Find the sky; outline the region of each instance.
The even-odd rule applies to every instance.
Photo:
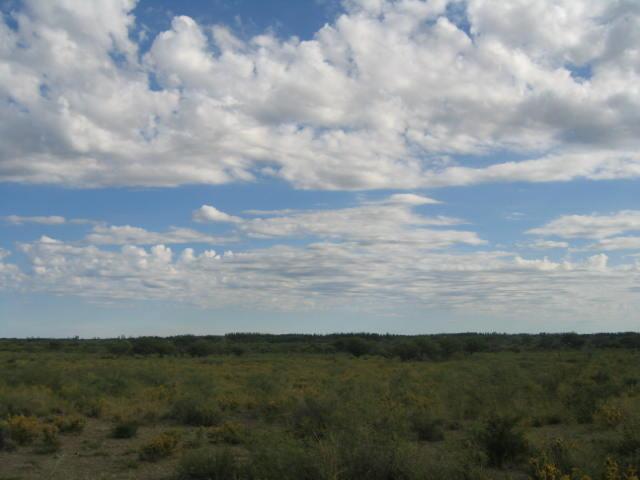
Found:
[[[639,331],[640,323],[640,3],[634,0],[299,0],[197,0],[189,2],[170,0],[5,0],[0,9],[0,337],[106,337],[126,335],[218,334],[237,331],[302,332],[368,331],[415,334],[444,332]]]

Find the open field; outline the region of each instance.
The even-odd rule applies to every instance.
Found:
[[[314,342],[316,353],[297,352],[293,344],[276,354],[273,346],[263,345],[267,353],[258,353],[256,345],[224,344],[229,353],[208,352],[202,344],[187,354],[135,354],[124,344],[97,347],[89,341],[48,342],[0,341],[0,479],[337,479],[575,479],[632,480],[640,464],[640,351],[635,348],[593,348],[575,340],[575,348],[558,345],[547,350],[466,348],[429,360],[423,355],[401,356],[408,346],[391,348],[396,354],[383,355],[370,338],[359,345],[368,352],[347,353],[343,347],[357,350],[360,339],[346,337],[332,343]]]

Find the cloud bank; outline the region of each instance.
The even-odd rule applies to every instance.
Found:
[[[440,0],[346,1],[343,12],[307,40],[277,37],[270,33],[242,39],[226,26],[201,24],[186,16],[174,16],[170,29],[156,34],[147,50],[134,38],[139,25],[133,0],[65,1],[50,2],[25,0],[17,11],[7,12],[0,22],[0,181],[57,184],[79,187],[202,184],[220,184],[273,176],[299,188],[350,190],[381,188],[407,189],[492,182],[537,182],[640,177],[640,5],[626,1],[523,0],[518,2],[452,1]],[[506,155],[518,157],[518,161],[498,160]]]
[[[357,309],[361,311],[392,312],[400,308],[438,309],[470,315],[477,312],[506,315],[538,315],[561,319],[627,318],[640,306],[637,291],[640,280],[640,262],[636,259],[612,262],[607,253],[607,242],[631,242],[625,247],[640,250],[640,245],[622,236],[603,237],[598,252],[586,252],[578,258],[553,259],[525,256],[515,250],[498,249],[473,231],[473,226],[460,219],[428,214],[436,200],[412,194],[396,194],[377,201],[362,200],[354,206],[334,209],[289,210],[268,212],[251,211],[227,223],[226,233],[214,236],[200,231],[175,227],[163,232],[151,232],[139,227],[98,225],[79,241],[64,241],[45,236],[36,241],[18,243],[18,254],[25,258],[22,270],[7,260],[8,252],[0,251],[0,286],[7,291],[43,292],[110,302],[165,299],[208,308],[230,306],[261,310],[318,311],[334,308]],[[595,215],[577,223],[600,226],[614,223],[629,226],[630,211],[622,211],[606,216]],[[579,233],[574,229],[560,230],[560,226],[576,223],[573,215],[556,219],[537,230],[550,235],[561,231],[572,241]],[[570,241],[539,240],[528,246],[543,249],[571,249]],[[209,244],[217,249],[171,248],[169,244]],[[211,206],[217,213],[209,220],[216,227],[220,217],[231,216]],[[249,238],[267,242],[262,246],[245,243]],[[593,228],[579,235],[596,237]]]

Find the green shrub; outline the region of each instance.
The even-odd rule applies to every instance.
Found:
[[[622,429],[620,437],[617,443],[616,449],[619,454],[626,456],[637,456],[640,463],[640,422],[636,421],[625,424]]]
[[[54,425],[47,424],[42,426],[41,435],[41,443],[38,447],[36,451],[42,454],[54,453],[60,449],[61,443],[58,437],[58,428]]]
[[[6,422],[0,422],[0,451],[11,451],[16,448],[15,443],[11,438],[8,426]]]
[[[310,437],[317,438],[323,435],[332,422],[335,414],[336,408],[335,402],[320,398],[309,396],[305,396],[298,404],[291,413],[290,421],[293,432],[300,437]]]
[[[139,426],[137,422],[130,420],[123,420],[115,423],[112,428],[111,433],[111,437],[118,439],[126,439],[135,437],[137,433]]]
[[[15,415],[36,416],[46,416],[57,410],[62,409],[62,403],[53,393],[49,388],[41,386],[20,386],[9,388],[0,388],[0,417]]]
[[[348,338],[339,340],[336,344],[336,349],[347,352],[356,357],[359,357],[371,353],[373,349],[372,344],[368,341],[358,337],[348,337]]]
[[[207,437],[211,443],[241,444],[244,440],[244,429],[239,423],[225,421],[219,426],[210,427],[206,433]]]
[[[132,343],[126,340],[114,340],[109,343],[106,347],[108,352],[114,355],[123,355],[130,354],[133,349]]]
[[[20,445],[27,445],[33,442],[37,438],[41,431],[41,427],[38,418],[19,415],[9,417],[6,423],[8,432],[11,439]]]
[[[243,477],[241,466],[230,450],[226,449],[215,451],[208,449],[199,449],[186,452],[180,460],[177,467],[176,474],[177,480],[238,480]]]
[[[360,479],[377,480],[400,479],[407,480],[423,478],[419,466],[416,462],[417,452],[401,439],[382,432],[377,433],[367,429],[359,428],[354,431],[344,433],[339,440],[336,449],[338,456],[340,471],[344,473],[342,478],[349,479]]]
[[[403,361],[417,360],[421,359],[421,353],[419,345],[414,341],[408,341],[399,343],[393,346],[392,351],[393,355],[398,357]]]
[[[175,354],[176,350],[175,345],[170,341],[166,339],[155,337],[140,337],[133,340],[132,347],[133,353],[141,355],[151,355],[156,354],[162,356]]]
[[[211,342],[203,339],[199,339],[194,342],[188,346],[187,351],[189,355],[196,357],[204,357],[212,354],[215,350],[215,345]]]
[[[248,477],[255,480],[314,480],[322,478],[317,453],[307,448],[304,443],[282,434],[268,434],[260,437],[251,445],[252,454],[248,468]]]
[[[502,467],[505,463],[518,461],[528,452],[528,444],[522,432],[517,427],[517,419],[510,417],[506,417],[492,416],[486,421],[481,430],[477,432],[476,439],[486,455],[489,466]]]
[[[79,433],[83,431],[86,424],[86,419],[78,415],[72,415],[68,416],[59,416],[54,419],[54,423],[61,433]]]
[[[139,455],[141,460],[153,462],[171,456],[177,448],[178,444],[178,434],[175,432],[164,432],[154,437],[147,443],[141,447]]]
[[[220,424],[223,417],[221,409],[214,403],[210,400],[196,395],[185,395],[174,401],[169,414],[171,418],[185,425],[198,426],[212,426]]]
[[[443,427],[444,423],[442,420],[433,418],[430,412],[424,410],[420,410],[413,413],[410,417],[410,427],[420,441],[427,441],[432,442],[444,440],[444,434]]]

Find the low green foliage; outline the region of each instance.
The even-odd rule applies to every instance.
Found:
[[[118,439],[127,439],[135,437],[137,433],[139,425],[136,421],[132,420],[120,420],[113,425],[111,432],[111,437]]]
[[[8,418],[6,422],[6,426],[9,437],[19,445],[27,445],[32,443],[37,438],[41,431],[41,427],[40,423],[36,417],[20,415],[16,415]]]
[[[74,433],[76,434],[81,432],[84,430],[86,423],[86,419],[79,415],[70,415],[66,416],[59,416],[55,417],[54,422],[55,425],[61,433],[66,434]]]
[[[145,461],[154,462],[172,455],[177,450],[179,434],[173,431],[168,431],[155,436],[148,442],[141,447],[139,454],[140,459]]]
[[[107,350],[102,341],[0,341],[0,463],[8,478],[38,478],[53,469],[59,460],[62,469],[52,477],[74,480],[99,472],[110,478],[122,478],[125,463],[136,467],[134,478],[157,478],[170,472],[182,478],[230,478],[236,480],[350,480],[354,479],[449,480],[525,479],[564,480],[607,480],[607,457],[617,466],[619,479],[640,465],[640,350],[624,346],[635,336],[544,336],[458,335],[403,337],[367,335],[306,336],[267,336],[245,334],[220,337],[176,337],[172,339],[128,339],[132,349]],[[39,466],[25,476],[21,469],[32,463]],[[235,347],[243,351],[241,356],[231,355]]]
[[[61,444],[60,440],[58,436],[59,430],[55,425],[47,424],[42,426],[41,433],[41,442],[37,449],[37,453],[46,454],[57,452],[60,448]]]
[[[523,433],[518,427],[516,418],[505,416],[491,416],[483,425],[476,435],[478,443],[486,455],[489,466],[501,467],[508,462],[515,462],[523,458],[528,451],[528,443]]]
[[[239,480],[246,477],[246,473],[234,454],[229,450],[225,449],[221,450],[201,449],[187,451],[180,460],[176,470],[176,480]]]
[[[213,399],[203,396],[195,394],[183,394],[173,402],[170,410],[169,417],[185,425],[198,426],[212,426],[217,425],[222,422],[223,415],[221,410]]]
[[[444,422],[440,419],[434,418],[432,414],[426,409],[419,409],[411,414],[410,419],[411,429],[416,435],[418,440],[423,441],[435,442],[444,440]]]

